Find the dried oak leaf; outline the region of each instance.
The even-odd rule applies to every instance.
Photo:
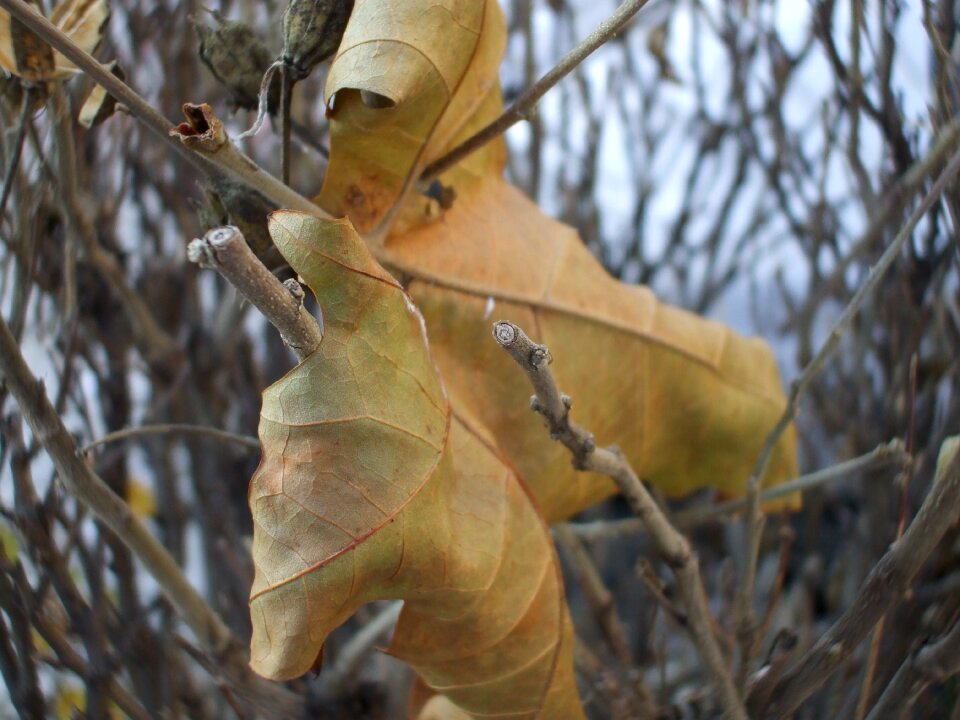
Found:
[[[574,415],[602,444],[618,444],[641,476],[672,497],[710,486],[726,496],[741,496],[765,438],[786,405],[778,370],[769,347],[759,339],[743,337],[722,325],[659,302],[648,288],[621,284],[606,273],[571,228],[552,219],[503,179],[505,152],[502,139],[490,143],[439,178],[458,195],[451,209],[439,214],[413,187],[424,167],[496,117],[502,109],[497,73],[507,34],[496,0],[358,0],[324,91],[331,115],[331,152],[329,169],[317,201],[334,214],[345,214],[364,232],[391,227],[382,261],[407,282],[407,290],[425,317],[433,355],[450,395],[484,425],[530,487],[549,522],[568,517],[616,491],[609,479],[572,470],[566,450],[549,439],[540,421],[522,401],[531,392],[524,377],[490,338],[491,321],[504,318],[516,322],[563,360],[555,369],[559,386],[574,399]],[[796,475],[795,436],[791,426],[776,447],[763,483],[768,487]],[[375,109],[363,103],[363,92],[385,95],[393,105]],[[797,506],[799,495],[780,502],[780,506]]]

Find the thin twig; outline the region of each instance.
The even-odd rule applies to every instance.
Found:
[[[568,525],[562,523],[552,528],[555,540],[564,553],[581,588],[597,624],[600,628],[610,650],[618,664],[618,670],[629,678],[636,675],[636,682],[630,682],[628,686],[633,695],[634,717],[653,718],[657,713],[654,699],[639,670],[628,640],[626,629],[617,610],[615,598],[604,582],[595,563],[579,538],[569,529]]]
[[[647,720],[653,716],[645,713],[645,708],[639,707],[635,697],[625,690],[621,681],[615,672],[606,666],[592,649],[576,634],[574,640],[574,666],[588,692],[584,699],[584,706],[598,708],[603,715],[611,720]]]
[[[56,179],[65,208],[64,217],[68,231],[82,246],[86,259],[102,276],[129,319],[138,348],[150,365],[170,376],[182,358],[182,352],[178,342],[162,329],[151,310],[141,296],[130,284],[127,272],[114,257],[101,246],[84,204],[79,197],[72,123],[65,94],[61,87],[56,87],[50,95],[54,118],[54,136],[57,151],[58,171]],[[67,292],[69,310],[72,289],[68,271]]]
[[[23,148],[29,122],[35,91],[29,87],[23,93],[21,114],[18,121],[17,132],[13,142],[12,151],[10,155],[6,172],[4,176],[3,185],[0,191],[0,221],[6,212],[6,205],[12,190]]]
[[[605,584],[595,564],[579,538],[564,523],[551,528],[558,545],[563,551],[573,570],[593,615],[604,636],[613,655],[625,669],[636,665],[626,634],[626,630],[619,616],[613,596]]]
[[[687,625],[687,614],[685,610],[679,607],[667,595],[665,591],[665,585],[654,569],[652,563],[644,557],[639,559],[635,569],[638,578],[648,593],[663,610],[676,626],[682,628]],[[661,691],[663,686],[661,683]]]
[[[754,654],[759,651],[759,645],[766,636],[772,621],[774,611],[780,599],[782,593],[790,563],[791,551],[796,538],[796,533],[789,524],[784,523],[780,529],[780,546],[777,573],[772,587],[767,595],[765,611],[759,626],[759,631],[756,636],[757,647],[754,648]]]
[[[123,540],[152,576],[185,623],[193,632],[205,650],[217,659],[219,666],[234,685],[256,704],[284,713],[294,712],[300,702],[287,691],[256,677],[247,667],[245,650],[219,617],[192,586],[168,552],[149,532],[124,501],[112,491],[81,457],[76,443],[47,397],[43,384],[34,377],[4,319],[0,316],[0,378],[14,397],[35,438],[50,456],[61,480],[68,490]]]
[[[879,618],[889,611],[908,589],[928,557],[960,517],[960,453],[957,453],[935,480],[919,511],[901,539],[895,542],[869,573],[853,603],[824,635],[784,677],[771,694],[771,704],[766,716],[773,719],[788,717],[840,667],[872,630]]]
[[[37,631],[54,652],[61,663],[82,678],[90,672],[82,655],[73,648],[68,639],[64,637],[57,625],[46,616],[41,610],[34,614],[32,619]],[[134,697],[118,682],[116,678],[112,676],[106,679],[107,691],[111,698],[126,715],[134,720],[145,720],[150,717],[139,701]]]
[[[546,93],[597,49],[617,34],[636,13],[646,5],[649,0],[627,0],[555,66],[543,76],[496,119],[446,154],[428,165],[421,174],[420,185],[426,185],[470,154],[503,133],[513,125],[529,116],[535,106]]]
[[[303,211],[321,217],[330,217],[328,213],[263,170],[252,160],[228,142],[225,151],[208,153],[188,146],[169,136],[171,123],[130,87],[77,45],[57,27],[22,0],[0,0],[0,5],[73,63],[127,108],[129,113],[162,139],[184,159],[212,177],[228,177],[245,183],[258,190],[279,206]]]
[[[861,684],[860,695],[853,720],[863,720],[870,702],[872,687],[887,617],[883,615],[878,622],[873,632],[868,650],[866,666]],[[909,369],[909,398],[910,418],[906,442],[907,451],[912,453],[915,443],[916,421],[916,398],[918,357],[915,352],[911,358]],[[905,531],[909,505],[908,491],[912,474],[909,464],[901,472],[898,478],[899,500],[898,519],[895,540],[899,540]]]
[[[960,621],[956,621],[948,633],[935,641],[926,643],[918,650],[910,655],[887,685],[879,699],[867,717],[867,720],[899,720],[909,709],[920,695],[930,684],[942,682],[955,675],[960,674]]]
[[[282,68],[281,83],[281,179],[283,183],[289,186],[290,182],[291,120],[290,116],[291,110],[293,84],[291,80],[291,69],[286,65]]]
[[[334,698],[344,696],[351,683],[356,683],[360,665],[374,647],[376,643],[382,641],[395,625],[403,606],[403,602],[398,600],[389,602],[368,622],[353,635],[340,650],[331,666],[325,667],[321,678],[323,694]]]
[[[188,247],[188,253],[191,260],[207,267],[215,268],[249,300],[279,331],[285,343],[303,360],[317,349],[322,338],[322,330],[316,320],[303,305],[303,290],[296,281],[280,282],[262,263],[251,250],[238,229],[232,225],[211,230],[201,239],[193,240]]]
[[[878,446],[870,452],[817,471],[803,475],[780,485],[764,489],[760,494],[761,504],[815,488],[847,477],[866,469],[888,464],[903,465],[911,462],[911,457],[905,452],[903,443],[899,438]],[[745,497],[703,507],[696,507],[676,512],[671,516],[676,527],[686,529],[710,522],[723,520],[743,510],[748,505]],[[581,539],[592,541],[642,532],[645,526],[638,518],[627,518],[620,520],[606,520],[567,523]]]
[[[253,160],[239,150],[227,135],[222,123],[208,104],[185,103],[182,108],[188,122],[167,130],[169,136],[177,138],[182,146],[194,152],[197,156],[208,160],[216,175],[224,175],[241,182],[256,190],[280,207],[298,210],[318,217],[327,218],[332,217],[312,202],[257,165]]]
[[[558,440],[572,453],[574,468],[604,474],[613,479],[636,515],[645,522],[659,553],[677,577],[679,590],[687,612],[689,629],[711,681],[729,718],[733,720],[747,720],[746,710],[733,682],[725,659],[714,634],[714,621],[709,611],[707,597],[700,578],[698,557],[686,538],[673,527],[619,450],[615,448],[597,448],[593,436],[569,419],[570,398],[561,394],[547,366],[551,359],[548,349],[535,343],[515,324],[501,321],[494,324],[494,337],[526,373],[537,394],[531,401],[531,407],[546,419],[551,438]]]
[[[254,451],[260,451],[260,441],[255,437],[241,435],[208,426],[177,423],[167,423],[163,424],[154,424],[128,428],[112,432],[84,446],[80,451],[85,454],[100,446],[136,437],[170,434],[181,434],[193,437],[208,437],[222,442],[235,444]]]
[[[738,588],[735,612],[742,651],[752,649],[756,623],[753,605],[753,594],[760,535],[757,528],[761,514],[759,495],[761,483],[774,448],[796,414],[799,399],[811,381],[822,369],[839,344],[842,337],[864,303],[899,256],[920,220],[935,204],[960,171],[960,153],[955,152],[952,158],[901,229],[870,271],[869,275],[844,309],[817,353],[792,383],[787,405],[773,429],[765,440],[747,485],[747,530],[743,555],[745,562],[743,573]],[[742,662],[748,662],[750,657],[745,657]]]

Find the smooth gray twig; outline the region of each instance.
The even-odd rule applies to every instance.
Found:
[[[782,484],[764,489],[760,494],[761,503],[779,499],[849,477],[856,472],[884,465],[904,465],[913,459],[905,450],[903,440],[895,439],[877,446],[872,451],[811,473],[803,475]],[[690,528],[712,521],[720,521],[745,509],[748,503],[744,497],[702,507],[695,507],[674,512],[671,517],[675,526],[682,529]],[[592,541],[642,532],[645,525],[637,518],[627,518],[620,520],[602,520],[587,522],[572,522],[566,524],[583,540]]]

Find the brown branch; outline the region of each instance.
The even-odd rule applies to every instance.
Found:
[[[623,667],[628,668],[636,665],[627,637],[625,628],[618,614],[614,597],[603,581],[595,564],[579,538],[563,523],[552,528],[555,539],[567,558],[597,623],[601,630],[613,655]]]
[[[225,175],[248,186],[261,193],[279,207],[298,210],[315,216],[330,219],[330,215],[259,166],[236,147],[227,135],[222,123],[208,104],[185,103],[182,108],[187,121],[172,128],[168,126],[166,133],[179,141],[178,145],[190,151],[192,156],[204,159],[215,170],[214,175]]]
[[[188,162],[212,177],[227,177],[247,184],[259,191],[279,206],[304,211],[320,217],[331,217],[325,211],[257,166],[255,162],[228,142],[222,151],[210,152],[188,146],[170,136],[171,123],[130,87],[77,45],[57,27],[22,0],[0,0],[0,6],[66,57],[117,100],[124,105],[131,115],[164,140],[166,144]]]
[[[874,628],[881,617],[888,612],[909,588],[913,579],[931,553],[960,517],[960,453],[958,453],[938,476],[916,516],[901,539],[895,542],[869,573],[853,603],[824,635],[784,677],[771,694],[771,705],[765,717],[784,718],[789,716],[837,670]]]
[[[711,681],[729,718],[733,720],[747,720],[746,710],[733,682],[725,659],[714,634],[714,621],[709,611],[707,597],[700,578],[698,557],[686,538],[673,527],[618,449],[614,448],[597,448],[593,436],[569,419],[570,398],[561,394],[547,366],[551,359],[546,347],[536,344],[516,324],[501,321],[494,324],[494,338],[525,371],[537,394],[531,401],[531,407],[545,418],[552,439],[558,440],[572,453],[574,468],[604,474],[613,479],[636,515],[645,523],[659,553],[675,574],[688,617],[688,626]]]
[[[222,672],[255,704],[289,717],[300,702],[287,691],[253,675],[246,663],[246,652],[217,615],[193,587],[165,548],[154,538],[122,499],[114,493],[81,457],[76,443],[47,397],[43,384],[34,377],[5,321],[0,317],[0,379],[15,398],[36,439],[49,455],[64,486],[123,540],[157,582],[163,592],[206,651],[215,657]]]
[[[231,225],[210,230],[203,238],[193,240],[187,248],[190,259],[204,267],[214,267],[249,300],[279,331],[284,341],[295,353],[301,361],[316,350],[322,338],[322,331],[316,320],[302,304],[303,290],[294,280],[288,284],[281,283],[260,261],[250,249],[239,230]]]
[[[0,544],[0,606],[10,620],[10,628],[8,632],[5,618],[0,615],[0,670],[4,678],[10,698],[20,717],[24,720],[44,718],[44,700],[34,659],[36,651],[29,614],[34,607],[22,567],[11,563]]]
[[[420,185],[427,184],[469,155],[504,132],[519,121],[528,118],[535,106],[546,93],[597,49],[617,34],[636,13],[646,5],[649,0],[626,0],[609,17],[514,102],[496,119],[440,158],[428,165],[421,174]]]
[[[759,495],[761,503],[774,500],[819,487],[837,480],[847,478],[855,472],[888,464],[904,465],[912,461],[912,457],[905,451],[903,442],[898,438],[883,444],[867,453],[808,474],[803,475],[780,485],[764,489]],[[684,529],[691,528],[708,522],[721,521],[745,509],[748,505],[745,497],[708,506],[685,509],[673,514],[672,519],[675,526]],[[592,541],[642,532],[645,526],[638,518],[627,518],[619,520],[606,520],[567,523],[581,539]]]
[[[636,680],[629,683],[629,689],[632,693],[633,707],[633,717],[644,718],[654,718],[657,713],[656,703],[640,672],[630,673],[637,667],[624,626],[617,611],[616,600],[604,582],[595,563],[581,541],[565,523],[553,527],[552,532],[557,543],[563,551],[582,590],[597,624],[601,630],[609,648],[619,665],[618,669],[629,678],[636,674]]]
[[[68,638],[64,637],[56,624],[39,610],[32,618],[37,631],[54,652],[61,663],[80,677],[84,677],[90,674],[90,670],[81,654],[72,647]],[[144,709],[139,701],[134,697],[113,677],[108,677],[106,681],[106,689],[111,698],[126,715],[134,720],[146,720],[151,716]]]
[[[184,356],[178,342],[162,329],[150,308],[130,283],[126,272],[114,256],[103,248],[98,241],[96,232],[79,194],[72,120],[66,95],[62,87],[55,87],[51,95],[50,105],[53,117],[58,170],[56,180],[64,205],[64,217],[69,237],[74,238],[74,243],[81,245],[86,258],[102,277],[122,307],[130,322],[138,348],[147,362],[166,377],[172,377]],[[65,314],[69,323],[75,307],[76,291],[74,269],[67,272],[67,298]],[[69,252],[65,263],[70,266]]]
[[[759,529],[761,514],[759,495],[761,483],[774,448],[796,414],[799,399],[814,377],[819,373],[838,346],[843,335],[870,295],[899,256],[920,220],[938,201],[943,192],[955,179],[960,171],[960,153],[955,152],[952,158],[901,229],[870,271],[868,276],[846,306],[830,331],[826,340],[815,355],[792,383],[787,405],[773,429],[766,438],[747,485],[748,516],[746,522],[747,530],[743,554],[745,561],[743,574],[738,587],[736,603],[737,630],[745,656],[743,662],[749,662],[749,651],[754,645],[753,638],[756,626],[756,620],[752,602],[760,537]],[[934,148],[941,147],[938,141]]]
[[[617,674],[607,667],[596,654],[579,636],[574,635],[574,668],[583,680],[586,687],[597,694],[592,696],[588,693],[584,705],[596,708],[611,720],[646,720],[652,715],[644,714],[645,710],[638,707],[636,699],[626,690]]]
[[[6,205],[11,193],[22,153],[35,95],[35,89],[27,88],[23,94],[21,113],[18,122],[16,135],[12,144],[12,149],[3,181],[2,189],[0,189],[0,221],[1,223],[6,211]]]
[[[645,556],[638,560],[635,569],[636,575],[647,592],[667,615],[671,621],[681,628],[686,627],[688,621],[686,611],[676,605],[671,598],[667,596],[665,583],[657,574],[652,564]]]
[[[866,720],[899,720],[920,695],[930,684],[942,682],[951,677],[960,673],[960,621],[956,621],[949,632],[934,642],[927,642],[901,665],[868,715]]]

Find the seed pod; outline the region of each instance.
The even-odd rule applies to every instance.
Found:
[[[192,19],[199,41],[199,55],[204,63],[219,82],[230,91],[234,107],[246,109],[257,109],[262,77],[272,61],[271,54],[265,45],[247,24],[226,19],[218,13],[210,11],[219,26],[212,29]],[[274,112],[278,102],[279,87],[276,83],[271,86],[268,104],[270,112]]]
[[[308,76],[315,66],[332,55],[338,48],[354,5],[354,0],[290,0],[283,16],[284,45],[281,62],[289,69],[291,82],[296,82]]]

